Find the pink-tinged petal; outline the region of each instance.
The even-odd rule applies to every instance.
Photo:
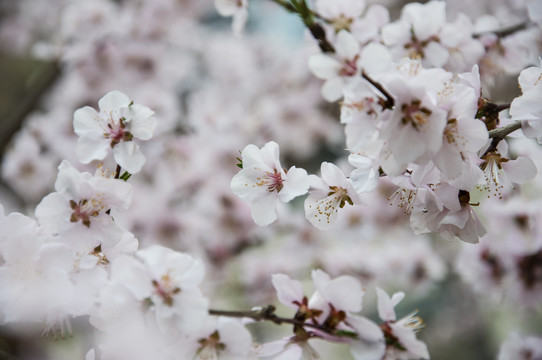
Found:
[[[110,142],[108,139],[101,137],[103,138],[96,139],[88,137],[79,137],[77,141],[76,154],[79,161],[84,164],[87,164],[94,160],[102,160],[106,158],[110,147]]]
[[[336,59],[328,55],[322,54],[317,54],[310,57],[308,66],[311,71],[316,77],[320,79],[325,80],[331,79],[340,76],[338,75],[340,68],[341,70],[342,64]]]
[[[537,173],[537,169],[535,165],[531,159],[527,157],[523,156],[519,156],[516,160],[511,160],[501,164],[508,177],[511,182],[517,183],[521,184],[534,178]]]
[[[251,206],[251,214],[254,221],[257,225],[261,226],[265,226],[270,224],[277,219],[276,202],[276,197],[273,193],[268,196],[263,198],[261,201],[252,203]]]
[[[116,145],[113,149],[114,158],[117,163],[125,170],[132,174],[138,173],[141,169],[145,161],[145,156],[141,152],[138,145],[137,145],[132,141],[122,141]]]
[[[278,194],[279,199],[283,202],[288,202],[295,198],[295,197],[303,195],[307,193],[309,186],[309,178],[307,174],[306,170],[293,166],[289,169],[287,173],[287,177],[284,183],[283,187]]]
[[[322,87],[321,93],[324,99],[329,102],[334,102],[338,100],[344,95],[342,93],[345,83],[342,77],[336,77],[326,81]]]
[[[360,52],[360,45],[356,39],[351,33],[346,30],[341,30],[337,35],[337,39],[335,48],[338,55],[343,59],[351,60],[358,56]]]
[[[100,111],[104,112],[108,114],[112,111],[118,110],[123,107],[127,107],[131,102],[130,98],[125,94],[119,91],[114,90],[108,93],[100,99],[98,103]]]
[[[405,296],[403,292],[397,292],[390,298],[388,294],[383,290],[379,288],[376,288],[377,292],[378,302],[378,312],[381,319],[385,321],[396,321],[396,316],[394,308]]]
[[[123,111],[123,115],[129,122],[129,130],[132,135],[137,138],[143,140],[148,140],[152,138],[154,131],[156,127],[156,120],[152,117],[154,113],[150,108],[138,104],[134,104],[130,106]]]
[[[288,276],[283,274],[273,274],[271,280],[274,287],[277,293],[277,297],[281,303],[291,308],[297,309],[299,306],[294,304],[293,301],[301,302],[303,298],[303,290],[301,282],[292,279]]]
[[[73,124],[75,133],[79,136],[89,137],[94,138],[103,138],[103,129],[100,125],[100,117],[98,113],[92,108],[86,105],[85,107],[78,109],[74,112],[74,120]]]
[[[459,211],[453,212],[450,213],[442,219],[440,224],[441,226],[446,225],[451,225],[459,229],[463,229],[467,223],[469,219],[470,215],[468,210],[470,210],[467,208],[463,208]]]
[[[458,195],[460,190],[446,183],[440,183],[435,190],[435,194],[445,207],[449,209],[454,212],[461,210],[461,205],[459,201]]]

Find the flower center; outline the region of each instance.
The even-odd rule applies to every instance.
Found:
[[[111,140],[110,147],[112,148],[116,145],[122,141],[130,141],[133,139],[133,135],[128,131],[125,130],[125,123],[124,125],[125,118],[121,118],[118,123],[112,122],[107,123],[107,129],[103,136]]]
[[[173,296],[181,292],[180,288],[173,285],[171,279],[168,274],[164,274],[159,281],[155,280],[152,281],[152,284],[155,289],[156,294],[161,298],[164,304],[168,306],[172,306],[174,300]]]
[[[83,199],[78,202],[73,201],[75,200],[70,200],[70,206],[73,211],[70,217],[70,222],[76,222],[81,221],[86,227],[90,227],[91,217],[95,217],[99,215],[100,211],[104,209],[104,206],[101,198],[100,197],[96,198],[89,199]]]
[[[343,65],[341,69],[339,69],[338,74],[341,76],[352,76],[356,75],[357,71],[357,61],[360,55],[356,55],[353,59],[346,59],[343,61]]]
[[[403,116],[401,119],[402,124],[404,125],[411,124],[417,131],[422,126],[428,122],[429,117],[432,113],[431,110],[421,106],[421,100],[414,100],[409,104],[402,104],[401,111],[403,112]]]
[[[203,360],[212,359],[216,359],[219,352],[223,351],[226,347],[225,343],[220,342],[220,336],[218,331],[214,331],[208,338],[203,338],[197,341],[201,345],[197,352],[198,357]]]

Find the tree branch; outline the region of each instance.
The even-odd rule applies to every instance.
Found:
[[[386,100],[383,105],[383,108],[388,109],[392,109],[394,106],[394,99],[390,93],[385,89],[383,87],[381,84],[375,81],[366,73],[362,70],[361,76],[366,80],[378,90],[386,97]]]
[[[473,34],[473,38],[478,38],[483,35],[486,34],[494,34],[498,36],[499,38],[507,36],[519,31],[523,30],[528,28],[529,23],[527,22],[523,22],[525,23],[520,23],[516,25],[494,31],[486,31],[479,33]]]
[[[515,121],[515,122],[503,127],[502,127],[489,131],[489,138],[493,138],[495,142],[496,139],[500,140],[499,141],[505,138],[506,136],[522,127],[521,122],[522,121]]]
[[[522,126],[521,121],[515,121],[515,122],[503,127],[499,128],[489,131],[489,138],[493,139],[489,147],[484,154],[485,155],[491,152],[496,150],[498,143],[511,133],[521,128]]]
[[[209,309],[209,313],[210,315],[253,319],[258,322],[261,321],[270,321],[276,324],[289,324],[299,326],[305,328],[312,328],[333,336],[340,336],[347,333],[348,336],[352,338],[354,333],[340,331],[320,325],[305,322],[300,320],[288,318],[282,318],[274,314],[276,308],[272,305],[269,306],[259,309],[247,311],[230,311],[213,309]]]

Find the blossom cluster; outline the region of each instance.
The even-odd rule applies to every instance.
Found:
[[[459,358],[486,358],[497,353],[493,340],[505,340],[498,356],[503,359],[537,357],[540,337],[527,335],[537,329],[542,291],[539,219],[542,188],[540,139],[541,31],[540,0],[442,1],[402,4],[394,0],[343,0],[197,1],[183,0],[91,1],[61,0],[46,4],[30,0],[12,3],[0,3],[0,44],[3,51],[55,63],[58,70],[51,86],[29,112],[2,157],[0,192],[0,350],[19,358],[90,359],[128,358],[245,359],[355,358],[360,359]],[[280,323],[288,335],[251,323],[252,319]],[[283,319],[271,305],[277,298],[295,313]],[[416,336],[422,321],[409,310],[418,308],[426,326],[420,341]],[[233,17],[233,36],[228,32],[219,16]],[[39,335],[47,334],[74,336],[58,342]],[[308,281],[314,285],[311,297],[302,290]],[[215,308],[247,309],[251,311],[219,311]],[[304,24],[306,37],[297,30]]]

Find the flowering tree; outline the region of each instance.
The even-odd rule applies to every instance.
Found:
[[[542,235],[540,229],[542,183],[536,169],[541,165],[542,119],[542,1],[518,1],[405,3],[355,0],[183,1],[83,1],[61,0],[51,4],[22,0],[16,4],[1,4],[11,16],[0,27],[0,38],[6,50],[51,61],[58,68],[53,85],[27,115],[2,160],[2,176],[11,191],[0,198],[0,335],[2,356],[29,359],[299,359],[336,358],[373,360],[451,358],[539,359],[542,355]],[[303,35],[290,46],[277,33],[286,24],[303,25]],[[503,91],[503,73],[519,85],[521,91]],[[279,18],[271,31],[258,31],[258,25]],[[233,19],[231,33],[216,13]]]

